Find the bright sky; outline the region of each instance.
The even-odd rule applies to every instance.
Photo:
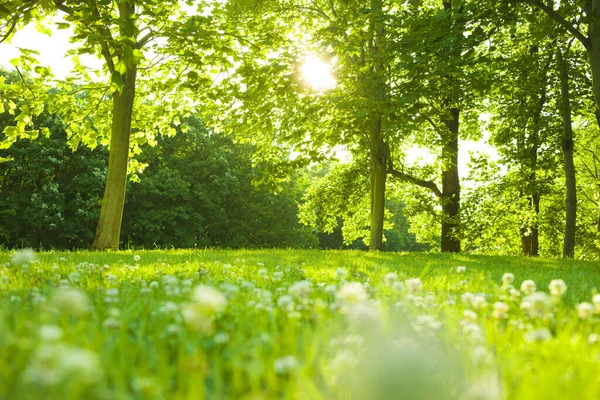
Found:
[[[53,29],[51,37],[40,33],[36,29],[32,23],[16,33],[10,44],[4,43],[0,44],[0,66],[10,69],[14,67],[8,61],[19,56],[19,47],[38,51],[41,55],[37,58],[43,66],[49,67],[57,79],[64,79],[71,71],[73,67],[73,62],[66,56],[67,50],[76,48],[77,46],[68,42],[73,33],[72,29]],[[95,68],[100,68],[102,63],[93,56],[89,55],[83,55],[79,57],[82,64]]]
[[[0,65],[11,70],[10,60],[19,56],[18,47],[36,50],[40,53],[39,60],[42,65],[49,67],[57,79],[63,79],[68,76],[73,67],[73,63],[66,55],[67,51],[77,46],[69,43],[69,39],[73,33],[71,29],[58,30],[54,29],[51,37],[38,32],[33,25],[29,25],[15,34],[10,44],[0,43]],[[303,78],[317,90],[325,90],[335,84],[335,80],[331,73],[331,66],[314,56],[307,56],[302,67]],[[467,177],[469,170],[467,165],[470,159],[469,152],[483,152],[493,158],[497,158],[497,154],[493,148],[485,143],[472,141],[461,141],[459,151],[459,173],[462,179]],[[430,152],[426,149],[414,147],[409,151],[407,160],[409,164],[416,163],[426,163],[432,160]],[[84,55],[79,58],[83,64],[94,68],[100,68],[102,63],[93,56],[89,55]],[[339,149],[338,159],[348,160],[347,151]]]

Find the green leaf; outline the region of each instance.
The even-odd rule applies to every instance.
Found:
[[[57,25],[57,29],[68,29],[70,28],[70,24],[69,23],[59,22],[55,25]]]
[[[124,85],[123,81],[122,76],[119,72],[116,71],[111,74],[111,82],[110,89],[114,94],[114,92],[121,91]]]

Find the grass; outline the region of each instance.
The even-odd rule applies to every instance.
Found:
[[[600,263],[526,258],[430,254],[398,254],[328,251],[266,250],[262,251],[179,250],[100,253],[86,252],[36,253],[34,262],[27,253],[0,253],[0,398],[5,399],[359,399],[600,399],[600,318],[593,303],[589,315],[577,315],[580,302],[590,302],[600,287]],[[518,290],[525,279],[534,280],[538,291],[547,293],[552,279],[563,279],[568,288],[564,296],[526,295],[501,282],[506,271],[515,275],[514,286]],[[465,273],[457,273],[457,266],[466,266]]]

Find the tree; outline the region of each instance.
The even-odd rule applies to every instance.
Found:
[[[179,25],[180,2],[173,0],[167,1],[110,0],[98,1],[11,1],[0,9],[5,30],[2,37],[5,41],[13,35],[18,26],[35,20],[41,26],[47,17],[61,14],[66,22],[58,22],[58,29],[72,26],[74,30],[73,40],[79,43],[78,54],[95,54],[104,61],[103,71],[97,71],[97,75],[107,77],[108,82],[104,83],[92,79],[90,72],[78,62],[77,54],[73,55],[76,65],[73,77],[57,84],[60,89],[51,95],[39,89],[40,85],[26,85],[33,92],[32,86],[44,93],[48,112],[59,114],[67,123],[67,132],[75,149],[81,141],[88,146],[107,145],[110,151],[107,174],[100,216],[96,231],[93,249],[118,248],[128,173],[143,167],[129,157],[139,153],[139,145],[149,141],[152,142],[157,129],[165,133],[172,132],[176,115],[186,114],[188,110],[184,87],[181,86],[178,76],[173,76],[173,57],[162,50],[163,46],[157,45],[160,38],[169,38]],[[25,100],[16,118],[17,126],[5,128],[8,143],[27,134],[26,127],[31,124],[31,116],[38,114],[45,108],[37,103],[33,108]],[[35,60],[28,52],[13,64],[32,71]],[[209,2],[199,2],[197,6],[210,8]],[[156,57],[152,60],[145,60],[145,53]],[[215,36],[205,39],[212,44]],[[193,34],[179,30],[177,34]],[[76,96],[84,90],[86,96]],[[45,72],[44,79],[52,76]],[[26,88],[21,91],[21,95],[26,94]],[[135,109],[144,113],[134,114]]]

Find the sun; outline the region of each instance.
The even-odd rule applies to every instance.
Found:
[[[318,56],[310,55],[306,56],[300,68],[303,79],[314,89],[320,91],[330,89],[335,86],[336,81],[332,74],[332,65],[322,60]]]

